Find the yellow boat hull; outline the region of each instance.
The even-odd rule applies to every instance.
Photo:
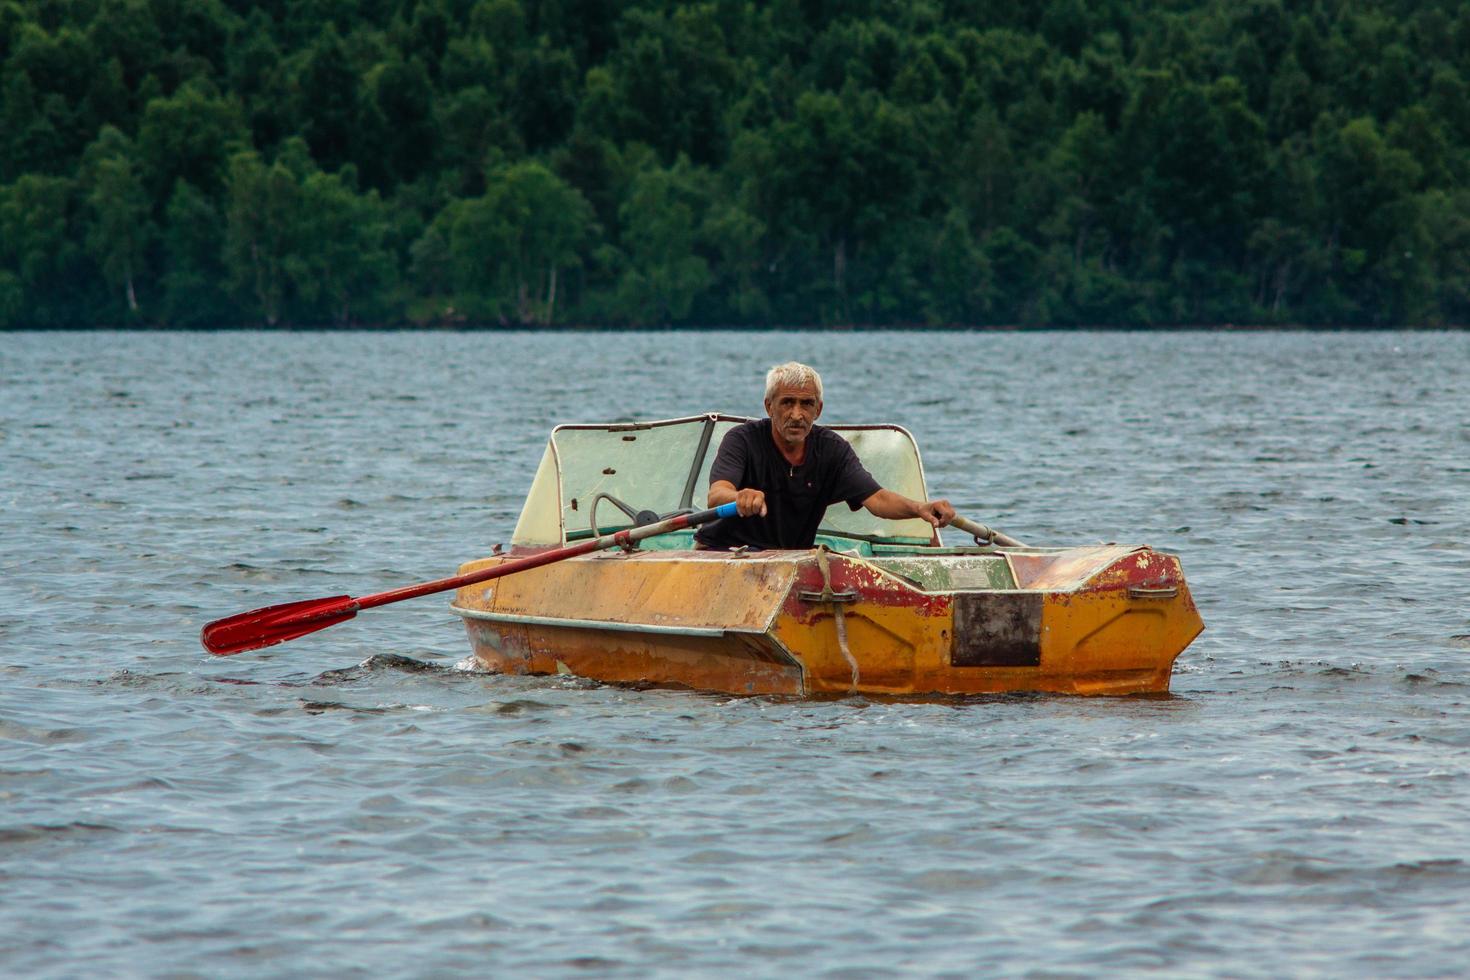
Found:
[[[804,696],[970,694],[1030,691],[1093,695],[1166,693],[1175,659],[1203,628],[1176,557],[1142,547],[1102,546],[1075,549],[923,554],[877,559],[823,549],[732,555],[724,552],[672,551],[601,552],[459,589],[452,608],[463,617],[476,659],[488,670],[514,674],[569,673],[611,683],[671,685],[732,694]],[[508,554],[468,563],[460,571],[468,573],[517,556]]]

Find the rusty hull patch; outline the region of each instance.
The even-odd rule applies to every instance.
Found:
[[[862,561],[853,561],[834,553],[830,565],[830,582],[832,590],[838,593],[849,592],[855,594],[859,604],[880,607],[908,607],[925,616],[941,616],[947,613],[950,602],[949,595],[924,593],[899,578],[883,574],[878,566]],[[801,592],[820,592],[824,584],[816,559],[803,557],[797,567],[794,585],[788,593],[783,610],[799,622],[808,623],[831,613],[827,604],[800,600]]]
[[[950,658],[953,667],[1010,667],[1039,666],[1043,596],[1039,593],[963,593],[954,597],[954,633]]]

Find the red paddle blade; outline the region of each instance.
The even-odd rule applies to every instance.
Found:
[[[201,630],[201,642],[210,653],[223,656],[260,648],[288,641],[309,633],[321,630],[354,617],[359,608],[352,596],[344,596],[307,600],[256,609],[209,623]]]

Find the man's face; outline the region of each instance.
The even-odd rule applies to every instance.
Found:
[[[813,386],[783,386],[778,387],[764,403],[765,408],[773,423],[773,432],[780,443],[788,449],[795,449],[802,444],[822,410],[822,402]]]

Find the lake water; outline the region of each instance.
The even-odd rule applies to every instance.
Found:
[[[1464,333],[112,333],[0,334],[0,970],[9,975],[724,975],[857,977],[887,975],[1454,976],[1470,963],[1470,341]],[[827,382],[826,421],[898,421],[919,439],[931,487],[968,515],[1035,544],[1142,542],[1180,554],[1208,630],[1179,659],[1170,698],[1001,697],[958,701],[789,701],[609,687],[573,678],[497,677],[456,668],[470,648],[443,595],[387,607],[286,645],[222,660],[204,654],[196,636],[204,621],[286,599],[365,593],[446,575],[507,537],[554,423],[759,410],[764,368],[792,357],[816,364]]]

